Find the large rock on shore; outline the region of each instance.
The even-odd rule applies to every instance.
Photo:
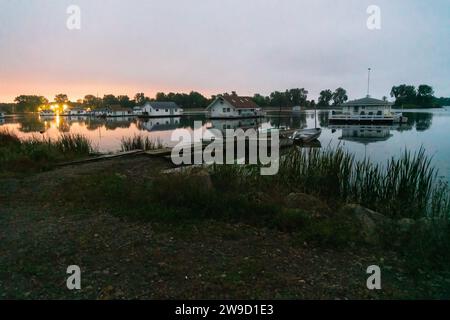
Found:
[[[361,237],[364,241],[370,244],[377,244],[380,242],[383,232],[392,225],[392,220],[379,213],[369,209],[357,204],[348,204],[341,209],[339,213],[340,215],[345,216],[350,219],[355,223]]]
[[[330,215],[331,211],[327,204],[315,197],[304,193],[292,193],[287,196],[285,200],[285,204],[286,208],[293,209],[300,209],[305,212],[309,213],[315,217],[325,217]]]

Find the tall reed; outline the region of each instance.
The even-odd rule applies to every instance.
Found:
[[[328,148],[324,149],[294,150],[280,162],[280,181],[284,181],[291,187],[318,194],[328,198],[338,198],[347,202],[356,202],[396,218],[403,217],[419,218],[425,216],[445,216],[450,218],[450,205],[449,190],[446,184],[439,180],[436,169],[431,166],[431,158],[426,155],[423,147],[414,153],[406,151],[398,158],[392,157],[385,165],[373,163],[368,160],[356,160],[354,156],[340,148],[335,149]]]
[[[124,151],[128,151],[140,149],[141,150],[152,150],[159,149],[163,147],[163,145],[160,140],[161,139],[153,140],[148,137],[147,137],[140,134],[139,135],[135,135],[132,137],[123,137],[121,140],[121,150]]]

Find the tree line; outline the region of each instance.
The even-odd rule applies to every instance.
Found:
[[[148,102],[155,101],[173,101],[185,109],[194,108],[205,108],[215,99],[217,95],[212,95],[210,99],[195,91],[191,91],[190,93],[158,92],[154,98],[149,98],[143,93],[137,93],[132,97],[125,95],[119,95],[107,94],[101,97],[90,94],[74,102],[69,100],[67,94],[57,94],[51,103],[45,96],[31,95],[21,95],[15,98],[15,104],[3,104],[3,109],[10,109],[14,106],[16,112],[36,112],[42,105],[57,104],[61,105],[65,104],[71,107],[81,107],[94,109],[98,109],[113,106],[120,106],[124,108],[132,108],[136,106],[141,106]],[[255,103],[263,107],[290,107],[297,106],[326,108],[332,106],[338,106],[348,101],[347,91],[343,88],[339,87],[333,91],[329,89],[322,90],[319,95],[317,102],[313,99],[308,101],[308,96],[309,92],[304,88],[294,88],[283,91],[274,91],[266,96],[256,93],[252,98]],[[395,100],[394,105],[398,107],[402,106],[407,107],[434,107],[450,105],[450,98],[438,98],[434,97],[434,91],[432,87],[428,85],[420,85],[416,90],[415,86],[402,84],[398,86],[393,86],[390,94]],[[238,95],[233,90],[232,95]]]
[[[410,85],[402,84],[397,86],[393,86],[390,93],[391,97],[395,98],[394,107],[417,108],[428,108],[448,106],[450,105],[450,98],[443,98],[445,97],[437,98],[434,95],[434,91],[432,87],[423,83],[417,87]]]
[[[290,107],[294,106],[311,107],[329,107],[330,105],[337,106],[347,101],[348,99],[347,91],[340,87],[333,91],[329,90],[331,89],[322,90],[319,95],[318,101],[307,99],[308,95],[308,89],[300,88],[289,89],[283,92],[277,91],[272,92],[268,96],[264,96],[257,94],[253,95],[253,99],[259,106],[269,106],[276,107],[283,106]]]

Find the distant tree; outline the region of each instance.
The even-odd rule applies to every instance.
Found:
[[[287,99],[288,99],[290,103],[288,104],[291,106],[302,106],[306,105],[306,103],[308,92],[306,89],[302,88],[294,88],[296,89],[291,89],[286,91]]]
[[[69,102],[69,100],[67,94],[57,94],[54,99],[54,103],[55,102],[59,104],[65,104]]]
[[[268,97],[265,97],[258,93],[254,95],[252,99],[258,106],[265,106],[269,105],[270,101],[269,101]]]
[[[289,100],[289,99],[285,93],[277,91],[275,91],[270,94],[270,106],[279,107],[287,106],[291,104]]]
[[[321,91],[319,97],[318,102],[318,106],[325,107],[329,106],[332,99],[333,95],[332,91],[328,89]]]
[[[189,94],[189,100],[190,104],[185,106],[187,107],[198,108],[202,108],[206,107],[209,103],[209,100],[201,94],[199,92],[191,91]]]
[[[134,97],[135,104],[138,106],[142,106],[143,105],[147,102],[148,98],[146,98],[144,93],[136,93]]]
[[[333,105],[336,106],[341,105],[348,100],[348,98],[346,90],[340,87],[336,89],[332,95]]]
[[[419,86],[417,90],[417,102],[420,106],[427,107],[432,107],[434,100],[434,91],[432,87],[428,85],[423,84]]]
[[[135,102],[131,100],[130,99],[127,95],[119,95],[117,98],[119,103],[121,107],[126,108],[133,108],[135,106]]]
[[[85,96],[83,100],[83,105],[84,107],[93,109],[101,107],[102,103],[102,99],[90,94],[89,94]]]
[[[42,96],[32,95],[20,95],[13,100],[16,104],[16,111],[19,112],[36,112],[41,105],[43,105],[48,104],[49,100]]]
[[[168,100],[168,99],[165,93],[163,92],[158,92],[155,97],[156,101],[161,101],[163,102]]]
[[[403,84],[399,86],[393,86],[391,90],[391,97],[394,97],[396,100],[394,104],[397,106],[400,106],[404,104],[414,104],[416,103],[417,95],[415,87],[411,85],[407,85]]]
[[[114,95],[110,94],[106,95],[103,96],[102,102],[103,106],[108,107],[114,105],[119,105],[119,100]]]

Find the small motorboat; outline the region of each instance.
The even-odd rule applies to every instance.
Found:
[[[315,128],[311,129],[305,129],[299,130],[293,133],[291,137],[291,139],[298,142],[307,143],[315,140],[319,138],[322,132],[321,128]]]

